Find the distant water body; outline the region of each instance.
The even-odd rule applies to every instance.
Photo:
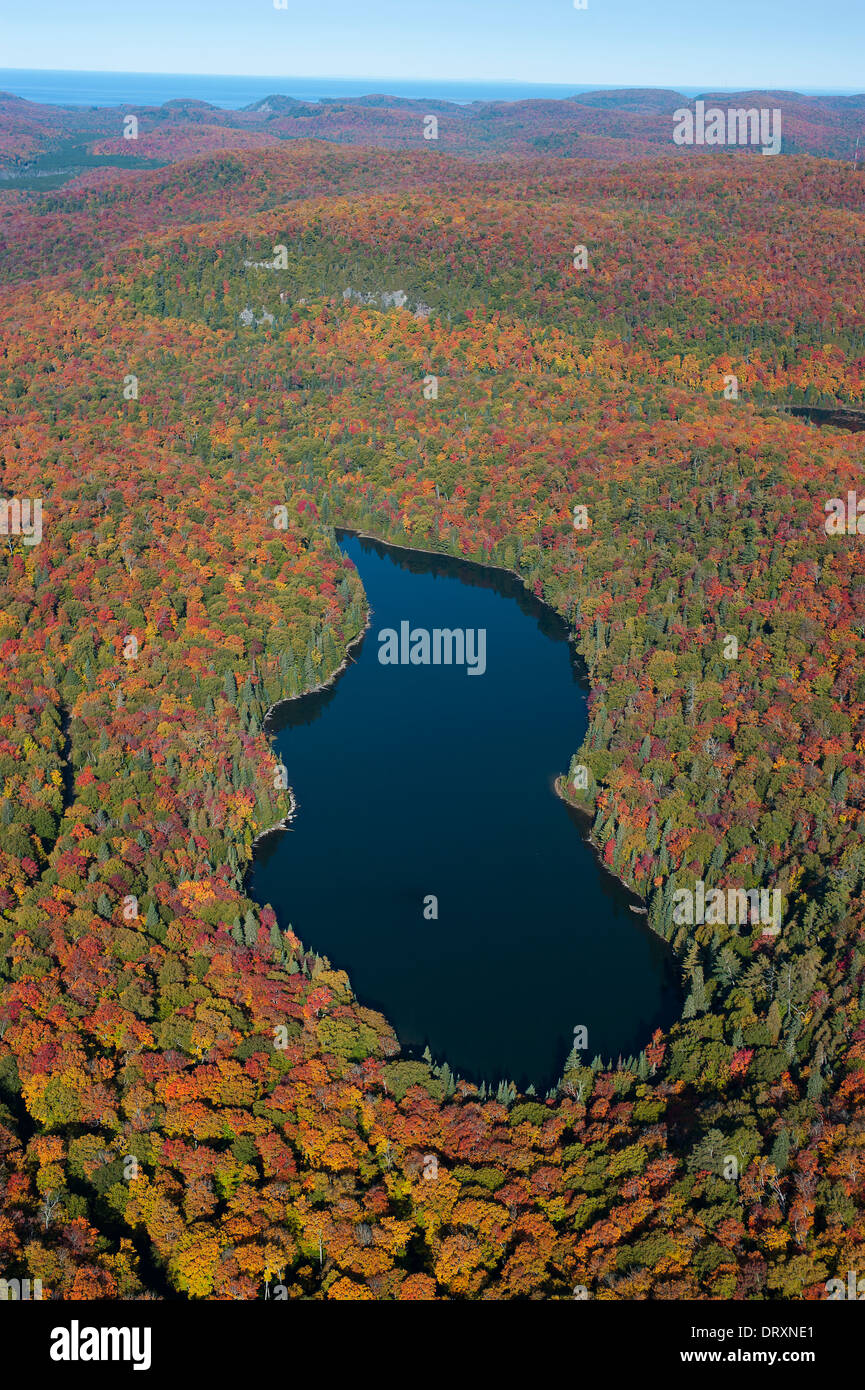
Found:
[[[34,102],[70,106],[158,105],[176,99],[197,99],[224,109],[240,109],[270,95],[279,94],[310,102],[332,99],[349,100],[376,93],[415,99],[438,99],[460,103],[538,99],[563,99],[583,92],[618,89],[629,84],[554,85],[511,82],[469,82],[441,80],[406,80],[396,77],[343,78],[275,76],[255,77],[233,76],[0,69],[0,90]],[[683,86],[674,89],[692,98],[708,89]]]

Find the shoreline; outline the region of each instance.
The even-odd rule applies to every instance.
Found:
[[[585,843],[590,845],[598,863],[598,867],[616,881],[632,896],[638,899],[641,907],[637,908],[628,903],[629,908],[637,915],[648,915],[647,901],[639,892],[603,861],[601,848],[590,830],[585,839]],[[594,820],[592,813],[570,801],[563,793],[561,786],[564,779],[561,775],[554,779],[553,785],[555,793],[564,804],[579,814],[591,819],[593,826]]]
[[[519,572],[508,567],[452,555],[448,552],[431,550],[417,546],[411,546],[387,540],[380,536],[346,525],[334,525],[333,529],[352,535],[360,539],[368,539],[386,547],[439,557],[494,570],[514,577],[538,603],[542,603],[567,624],[567,619],[549,604],[546,599],[540,598],[526,585],[525,578]],[[599,869],[610,876],[629,894],[638,900],[640,906],[627,905],[636,915],[648,917],[647,900],[615,871],[603,862],[602,851],[590,829],[584,840],[591,847]],[[573,803],[564,795],[561,789],[564,778],[561,774],[553,780],[554,793],[567,807],[588,818],[593,826],[594,820],[592,813]],[[574,638],[570,636],[569,641],[578,659],[586,665],[576,646]]]
[[[251,844],[253,854],[258,843],[267,836],[277,831],[288,829],[290,824],[296,816],[299,804],[294,795],[293,789],[289,788],[290,808],[286,815],[280,820],[269,827],[260,831],[254,838]]]
[[[392,548],[454,560],[484,568],[489,568],[516,578],[533,598],[547,607],[567,624],[567,620],[543,598],[539,598],[526,584],[525,579],[519,572],[508,567],[469,559],[463,556],[455,556],[447,552],[430,550],[417,546],[411,546],[387,540],[370,532],[360,530],[352,526],[335,525],[333,529]],[[591,847],[599,869],[620,884],[622,888],[639,902],[639,908],[628,905],[635,915],[648,916],[647,900],[617,873],[603,862],[602,851],[590,829],[584,840]],[[554,793],[566,806],[587,817],[593,826],[594,820],[592,813],[573,803],[562,793],[563,774],[553,780]],[[572,635],[569,640],[578,659],[585,664]]]
[[[469,564],[481,569],[486,568],[514,578],[536,602],[542,604],[568,626],[570,644],[577,658],[583,662],[567,621],[547,600],[536,595],[519,572],[506,566],[492,564],[425,548],[391,541],[382,536],[353,526],[336,523],[330,529],[364,540],[368,540],[384,547]],[[367,599],[366,617],[361,631],[348,643],[343,660],[326,680],[295,695],[283,697],[267,708],[262,723],[262,731],[270,740],[273,736],[269,726],[272,717],[281,705],[291,703],[331,688],[348,667],[352,649],[358,647],[372,627],[373,610]],[[590,846],[597,869],[614,880],[629,897],[635,899],[641,905],[626,904],[633,914],[648,917],[646,901],[633,887],[603,861],[602,852],[590,829],[583,839]],[[252,854],[246,872],[251,870],[259,842],[272,833],[288,829],[300,808],[292,788],[288,788],[291,806],[287,815],[272,826],[258,833],[252,843]],[[568,800],[562,789],[566,774],[560,774],[553,779],[553,790],[560,801],[593,823],[592,813]],[[397,1037],[400,1047],[396,1056],[421,1058],[420,1045],[403,1044]],[[563,1084],[565,1072],[564,1066],[553,1088],[558,1092]],[[358,1002],[353,986],[349,980],[350,995]],[[518,1086],[517,1097],[524,1096]]]
[[[371,628],[373,610],[367,601],[366,617],[363,627],[356,637],[348,643],[342,662],[325,681],[295,695],[282,697],[267,708],[262,719],[262,731],[270,743],[272,735],[269,725],[275,713],[283,706],[322,692],[332,687],[348,667],[352,649],[360,644]],[[331,528],[334,532],[338,531],[396,549],[458,561],[492,569],[514,577],[525,587],[525,581],[516,571],[505,567],[454,556],[447,552],[430,550],[415,546],[403,545],[351,526],[334,523]],[[289,786],[290,808],[286,815],[272,825],[259,831],[251,843],[250,868],[254,860],[255,849],[264,838],[279,831],[287,830],[297,814],[299,807],[293,788]],[[538,602],[547,602],[532,595]]]
[[[351,526],[336,523],[331,528],[362,540],[366,539],[383,546],[491,569],[515,578],[537,602],[542,603],[564,622],[568,621],[544,599],[539,599],[526,584],[523,576],[508,567],[456,556],[446,552],[393,542],[373,533]],[[327,680],[296,695],[283,697],[267,708],[262,723],[262,731],[269,737],[268,724],[274,714],[282,705],[295,702],[332,687],[348,666],[352,649],[360,644],[370,629],[373,609],[367,604],[366,620],[359,634],[347,645],[344,659]],[[627,904],[635,915],[648,916],[647,900],[620,875],[603,862],[601,849],[590,829],[584,840],[592,849],[598,868],[612,878],[630,895],[638,900],[640,908]],[[288,829],[297,814],[299,804],[294,795],[293,788],[288,788],[291,804],[288,814],[272,826],[259,832],[252,842],[253,853],[260,840],[274,832]],[[564,778],[562,774],[553,779],[553,788],[556,795],[566,806],[594,822],[592,813],[573,803],[563,794],[562,787]],[[583,661],[572,636],[568,638],[578,659]]]
[[[447,551],[436,551],[413,545],[407,545],[388,540],[369,532],[362,531],[350,526],[335,524],[333,528],[353,535],[360,539],[367,539],[388,547],[431,556],[490,569],[513,576],[526,588],[525,579],[518,571],[487,561],[478,561],[461,555],[457,556]],[[537,601],[546,603],[545,599],[537,599],[537,595],[531,594]],[[546,606],[556,613],[547,602]]]
[[[282,706],[321,692],[332,686],[349,665],[351,649],[361,642],[370,628],[371,624],[372,609],[367,606],[367,614],[364,626],[359,634],[347,644],[345,658],[327,680],[316,685],[295,695],[282,697],[266,709],[262,722],[262,731],[268,734],[268,723],[275,711]]]
[[[294,702],[325,690],[332,686],[349,666],[351,649],[361,643],[371,625],[372,610],[368,604],[365,623],[360,633],[347,644],[344,659],[327,680],[294,696],[282,697],[267,708],[263,717],[261,727],[270,744],[273,735],[267,727],[272,716],[282,705]],[[287,830],[298,813],[299,803],[292,787],[287,787],[291,805],[286,815],[271,826],[261,830],[254,838],[251,845],[252,853],[249,865],[253,862],[255,848],[262,839],[275,832]]]

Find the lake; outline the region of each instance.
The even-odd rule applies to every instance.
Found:
[[[836,407],[823,407],[790,405],[786,407],[787,413],[799,418],[804,418],[821,427],[829,426],[854,432],[865,431],[865,410],[840,406]]]
[[[566,772],[587,726],[586,682],[563,620],[505,572],[444,557],[403,550],[339,530],[340,546],[359,571],[372,612],[370,629],[332,687],[277,706],[268,725],[299,806],[290,828],[266,836],[258,847],[249,885],[258,902],[271,902],[283,927],[290,923],[305,945],[347,971],[359,1000],[388,1016],[409,1056],[429,1046],[434,1058],[474,1082],[510,1080],[545,1091],[559,1079],[578,1024],[589,1029],[584,1061],[639,1053],[656,1027],[669,1025],[682,1009],[678,977],[671,951],[628,906],[639,901],[602,868],[586,837],[590,823],[556,796],[553,780]],[[461,629],[485,638],[484,667],[456,664],[381,664],[379,633],[407,623],[412,632]]]

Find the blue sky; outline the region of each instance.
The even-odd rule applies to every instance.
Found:
[[[0,63],[3,67],[87,70],[297,76],[400,76],[406,79],[451,79],[630,85],[865,89],[865,0],[643,0],[588,0],[588,10],[575,11],[572,0],[289,0],[286,10],[276,10],[272,0],[40,0],[36,3],[8,5],[0,24]]]

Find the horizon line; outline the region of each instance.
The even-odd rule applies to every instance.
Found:
[[[598,81],[592,84],[563,81],[489,77],[419,77],[402,75],[398,76],[315,74],[226,73],[191,71],[167,71],[103,68],[58,68],[0,67],[1,73],[37,73],[87,76],[94,75],[144,77],[178,77],[260,81],[270,79],[279,82],[296,81],[341,82],[390,82],[420,84],[444,83],[463,86],[482,85],[565,88],[587,92],[593,90],[680,91],[679,87],[643,81],[636,83],[621,79],[615,82]],[[696,90],[702,85],[706,91],[725,92],[764,91],[787,91],[804,95],[865,95],[865,88],[802,88],[763,84],[740,85],[731,87],[685,82],[681,86]],[[396,95],[383,91],[371,91],[362,95]]]

